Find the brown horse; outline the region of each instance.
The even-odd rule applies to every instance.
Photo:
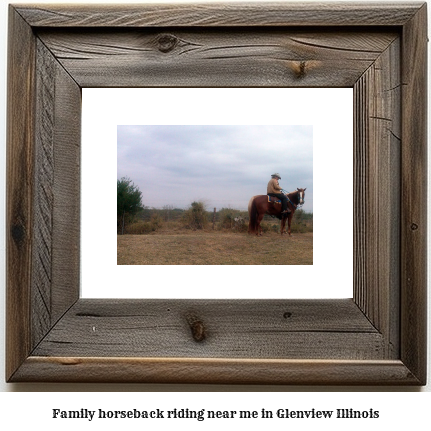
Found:
[[[291,235],[291,222],[298,205],[304,205],[305,192],[306,188],[298,188],[297,191],[286,194],[288,201],[288,207],[291,212],[285,215],[281,214],[281,203],[268,202],[268,195],[260,195],[254,196],[250,199],[248,207],[249,217],[249,227],[248,232],[252,234],[262,235],[261,222],[265,214],[271,215],[281,219],[281,234],[286,233],[285,228],[286,220],[288,220],[288,234]]]

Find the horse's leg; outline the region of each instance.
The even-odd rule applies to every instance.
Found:
[[[262,221],[265,214],[263,213],[261,214],[259,214],[257,220],[257,229],[256,234],[262,236],[262,232],[261,221]]]
[[[281,232],[280,232],[282,236],[285,232],[285,228],[286,220],[288,218],[284,217],[283,217],[281,221]]]
[[[255,229],[256,236],[259,236],[260,224],[260,215],[261,214],[257,213],[256,218],[256,222],[255,226],[256,230]]]
[[[292,215],[289,215],[288,220],[288,235],[291,236],[291,227]]]

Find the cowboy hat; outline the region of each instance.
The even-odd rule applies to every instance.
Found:
[[[270,176],[275,177],[276,177],[281,180],[280,174],[276,173],[275,173]]]

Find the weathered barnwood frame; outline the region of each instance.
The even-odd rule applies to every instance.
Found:
[[[426,59],[427,27],[426,4],[409,2],[397,4],[351,3],[296,3],[168,5],[10,5],[9,20],[7,154],[7,349],[6,377],[8,381],[259,383],[282,384],[369,384],[420,385],[426,383],[426,154]],[[342,300],[94,300],[79,298],[80,126],[82,87],[350,87],[354,89],[354,298]]]

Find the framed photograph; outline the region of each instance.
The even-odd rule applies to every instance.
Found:
[[[9,14],[7,130],[7,264],[6,379],[10,382],[115,382],[331,385],[426,385],[427,195],[427,18],[426,3],[266,3],[142,5],[10,5]],[[160,89],[233,88],[259,89],[310,88],[351,88],[353,92],[353,181],[353,264],[353,298],[314,299],[282,298],[192,298],[90,299],[81,296],[81,193],[81,155],[82,93],[84,88],[120,88]],[[338,279],[339,268],[334,258],[329,276],[319,283],[330,285]],[[165,99],[161,109],[170,110],[169,99]]]

